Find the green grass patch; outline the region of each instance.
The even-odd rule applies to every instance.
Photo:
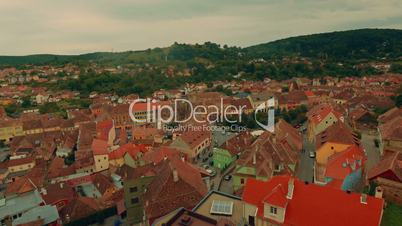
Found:
[[[384,226],[402,226],[402,206],[392,203],[388,203],[387,207],[384,210],[384,212],[381,225]]]

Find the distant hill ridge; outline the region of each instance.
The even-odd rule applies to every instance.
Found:
[[[162,62],[166,60],[181,61],[191,60],[195,58],[203,58],[209,60],[226,60],[239,59],[239,54],[245,60],[262,58],[267,59],[274,59],[298,56],[316,59],[345,61],[356,60],[377,60],[386,59],[393,60],[402,58],[402,30],[390,29],[362,29],[358,30],[353,30],[307,35],[288,38],[244,48],[232,47],[221,47],[216,44],[208,42],[203,44],[198,45],[180,44],[176,43],[169,47],[163,48],[157,48],[140,51],[130,51],[113,53],[111,52],[99,52],[77,55],[61,55],[43,54],[23,56],[0,56],[0,65],[6,65],[15,66],[29,64],[43,65],[46,64],[63,64],[68,63],[93,61],[98,63],[113,64],[119,64],[141,62],[155,63]]]

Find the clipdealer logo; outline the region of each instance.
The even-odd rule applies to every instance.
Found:
[[[159,102],[153,101],[149,98],[145,99],[139,99],[133,100],[129,107],[129,115],[133,122],[139,124],[152,123],[156,123],[158,129],[161,129],[163,125],[170,123],[184,123],[192,120],[198,123],[206,123],[210,124],[227,122],[231,124],[240,123],[243,121],[243,116],[245,113],[246,106],[237,106],[229,104],[224,104],[222,97],[219,104],[207,105],[198,105],[194,106],[188,99],[175,99],[171,105],[163,104]],[[274,133],[274,121],[275,113],[274,108],[276,99],[272,98],[256,106],[254,113],[254,117],[256,124],[265,130]],[[178,109],[179,103],[186,103],[189,110],[189,113],[187,117],[182,119],[178,119]],[[258,112],[267,112],[267,123],[260,122],[257,117]]]

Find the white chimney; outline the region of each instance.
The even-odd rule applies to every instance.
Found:
[[[253,165],[256,165],[256,153],[253,153]]]
[[[294,190],[294,178],[290,178],[288,182],[288,188],[287,199],[292,199]]]
[[[362,204],[367,204],[367,194],[361,194],[360,201]]]
[[[375,197],[378,198],[383,198],[383,190],[381,186],[377,186],[375,192]]]
[[[174,182],[178,182],[179,180],[178,171],[175,169],[174,168],[172,172],[173,174],[173,180]]]
[[[63,188],[64,187],[64,183],[60,183],[60,188]]]
[[[47,195],[47,191],[44,187],[43,189],[42,187],[41,192],[43,195]]]

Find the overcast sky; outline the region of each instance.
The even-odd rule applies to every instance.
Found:
[[[138,50],[155,47],[162,47],[171,45],[175,41],[183,43],[201,43],[207,41],[239,46],[247,46],[297,35],[331,31],[364,28],[402,28],[402,0],[396,0],[0,0],[0,55],[21,55],[43,53],[66,54],[75,54],[99,51],[115,51]]]

